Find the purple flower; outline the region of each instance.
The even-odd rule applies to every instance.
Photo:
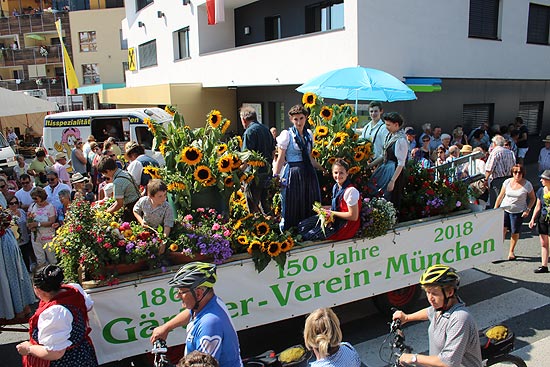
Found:
[[[463,204],[459,201],[456,202],[456,207],[459,207]]]

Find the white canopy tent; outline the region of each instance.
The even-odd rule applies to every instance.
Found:
[[[57,104],[49,101],[26,95],[22,92],[15,92],[4,88],[0,88],[0,130],[5,132],[4,127],[9,128],[19,127],[22,133],[30,127],[36,133],[41,134],[44,115],[48,112],[54,112],[58,110]]]

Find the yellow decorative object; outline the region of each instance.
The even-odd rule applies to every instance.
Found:
[[[497,326],[492,327],[486,331],[485,335],[489,338],[492,339],[499,341],[504,339],[507,337],[508,333],[508,328],[505,326],[501,325],[497,325]]]
[[[302,358],[305,353],[305,351],[303,347],[299,346],[300,347],[292,347],[287,349],[280,353],[279,357],[279,361],[283,363],[289,363],[294,362],[300,360],[300,358]]]

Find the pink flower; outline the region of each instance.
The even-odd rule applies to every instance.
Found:
[[[190,214],[188,214],[184,216],[184,220],[186,221],[190,221],[193,220],[193,216]]]
[[[225,237],[229,237],[231,234],[231,232],[230,231],[226,229],[223,233],[223,234]]]
[[[212,230],[216,231],[220,229],[220,225],[218,223],[214,223],[212,227]]]
[[[119,227],[121,230],[125,230],[130,229],[130,225],[129,222],[125,222]]]
[[[199,212],[205,212],[205,208],[197,208],[196,211]]]
[[[111,244],[107,242],[108,243],[106,243],[102,246],[106,249],[111,249],[112,247],[112,245]]]
[[[121,247],[125,246],[125,241],[123,240],[119,240],[117,244],[120,248]]]
[[[104,238],[103,238],[99,236],[98,235],[97,240],[99,243],[103,242]]]

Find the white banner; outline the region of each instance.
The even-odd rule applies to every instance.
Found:
[[[218,281],[215,288],[216,292],[226,303],[237,331],[305,314],[319,307],[340,305],[418,283],[421,272],[430,265],[438,263],[447,264],[461,270],[503,258],[504,253],[503,244],[503,215],[500,209],[454,217],[401,228],[385,236],[370,240],[354,240],[320,244],[292,250],[284,270],[272,263],[260,274],[256,273],[252,259],[234,261],[220,266],[218,270]],[[175,297],[176,292],[167,285],[172,274],[164,274],[157,277],[145,279],[112,287],[93,289],[89,291],[96,304],[91,314],[92,337],[100,364],[148,352],[151,346],[149,342],[150,329],[164,323],[181,310],[181,303]],[[184,344],[185,330],[181,328],[169,333],[168,345]]]

